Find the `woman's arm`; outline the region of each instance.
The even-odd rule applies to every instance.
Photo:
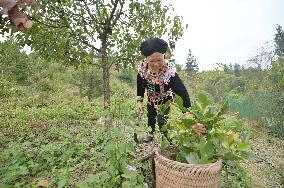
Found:
[[[141,77],[139,73],[137,75],[137,100],[143,100],[144,96],[145,90],[142,77]]]
[[[142,114],[144,110],[143,107],[143,101],[145,90],[145,89],[143,85],[143,80],[138,72],[137,77],[137,96],[138,112],[140,114]]]
[[[183,105],[186,109],[187,108],[191,107],[191,104],[188,92],[187,91],[187,90],[182,81],[179,77],[177,73],[175,73],[175,76],[171,78],[170,82],[169,83],[171,88],[173,92],[174,93],[180,96],[183,100]]]

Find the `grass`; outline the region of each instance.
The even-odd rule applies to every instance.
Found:
[[[36,187],[40,185],[54,187],[88,187],[108,185],[112,186],[117,185],[122,186],[143,187],[143,172],[149,175],[149,164],[145,166],[134,162],[132,147],[132,132],[126,129],[135,123],[136,108],[134,80],[127,72],[120,73],[112,72],[111,84],[112,106],[107,112],[103,108],[103,100],[100,87],[96,87],[97,82],[91,78],[95,71],[87,71],[86,67],[76,68],[56,63],[45,64],[42,60],[35,64],[31,64],[33,70],[25,82],[30,84],[20,84],[14,79],[1,75],[0,86],[6,86],[1,90],[0,107],[0,187]],[[263,131],[259,126],[250,124],[248,128],[253,136],[252,142],[254,151],[259,154],[263,162],[244,163],[243,168],[247,169],[254,182],[260,182],[269,187],[283,185],[283,156],[280,152],[283,147],[283,141]],[[140,168],[137,172],[129,173],[124,167],[128,165],[136,165]],[[113,121],[118,129],[109,129],[103,125],[103,121]],[[117,149],[113,153],[106,149],[110,145]],[[88,84],[95,84],[92,88]],[[73,82],[76,77],[77,83]]]

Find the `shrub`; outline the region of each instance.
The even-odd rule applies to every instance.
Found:
[[[233,161],[242,159],[250,148],[248,141],[248,136],[245,132],[240,133],[241,125],[235,116],[227,114],[229,107],[228,101],[223,102],[222,106],[213,103],[206,94],[200,93],[197,101],[193,102],[191,108],[192,114],[188,115],[182,115],[181,112],[188,112],[189,109],[184,108],[182,99],[178,96],[175,97],[175,105],[180,109],[179,113],[172,112],[170,115],[170,125],[171,123],[170,137],[177,148],[177,160],[189,163],[209,163],[214,162],[219,159],[222,159],[226,161]],[[194,130],[197,123],[201,123],[205,126],[207,130],[205,134],[201,136],[197,135]],[[168,107],[162,107],[161,110],[162,111]],[[168,102],[165,106],[169,104]]]
[[[72,82],[75,86],[79,87],[80,93],[83,96],[87,96],[89,100],[90,99],[91,99],[101,96],[103,92],[103,84],[100,72],[93,67],[83,66],[79,66],[74,75]]]
[[[118,79],[132,85],[134,85],[134,81],[133,74],[131,73],[132,72],[126,69],[123,69],[121,73],[117,76]]]
[[[1,64],[0,65],[0,72],[5,75],[5,77],[11,80],[15,81],[20,84],[28,84],[28,80],[31,70],[29,66],[29,59],[27,55],[21,51],[17,44],[12,41],[8,40],[8,41],[1,43],[0,44],[0,55],[1,53],[0,60]]]
[[[0,98],[12,97],[11,96],[13,95],[14,91],[14,89],[12,85],[9,81],[2,77],[0,77]]]

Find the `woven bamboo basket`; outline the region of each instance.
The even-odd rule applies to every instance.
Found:
[[[168,159],[160,154],[160,152],[155,152],[154,159],[155,164],[156,188],[202,188],[220,188],[221,177],[222,165],[222,161],[218,161],[214,163],[208,164],[187,164],[175,161]]]

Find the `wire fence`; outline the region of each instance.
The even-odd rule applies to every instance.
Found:
[[[274,133],[283,138],[284,138],[284,93],[282,92],[258,91],[259,92],[250,93],[243,95],[240,97],[229,97],[228,99],[230,103],[230,107],[232,111],[239,112],[240,117],[246,119],[251,120],[255,120],[260,123],[260,125],[266,128],[270,131]]]

